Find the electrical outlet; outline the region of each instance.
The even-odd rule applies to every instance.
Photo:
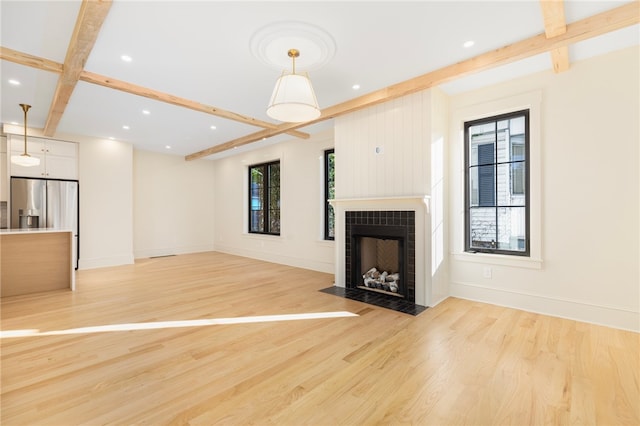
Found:
[[[483,277],[486,279],[491,279],[492,277],[492,268],[490,267],[484,267],[483,272]]]

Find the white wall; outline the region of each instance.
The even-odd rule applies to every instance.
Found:
[[[333,132],[323,132],[306,140],[296,139],[215,161],[214,181],[215,193],[215,249],[219,251],[299,267],[333,273],[334,242],[323,240],[323,161],[324,151],[333,147]],[[247,234],[248,166],[279,159],[281,168],[281,236]]]
[[[468,93],[455,96],[450,99],[452,119],[450,137],[450,195],[451,295],[625,329],[640,331],[639,168],[639,56],[638,46],[573,64],[567,72],[556,74],[549,71]],[[462,205],[463,171],[461,121],[464,115],[491,114],[512,100],[526,99],[528,93],[539,93],[539,116],[537,143],[532,156],[532,183],[534,187],[532,206],[532,233],[540,233],[536,255],[539,261],[528,264],[480,255],[462,255],[464,218]],[[492,278],[482,278],[486,268],[490,268]]]
[[[448,156],[449,101],[448,96],[438,89],[431,89],[430,127],[431,131],[430,142],[430,187],[431,249],[431,300],[433,305],[449,296],[449,255],[448,222],[447,218],[448,208],[447,162]]]
[[[133,185],[134,207],[133,225],[134,235],[133,244],[135,258],[208,251],[213,250],[214,242],[214,162],[209,160],[185,161],[184,157],[143,151],[133,150]]]
[[[84,269],[133,263],[133,237],[132,146],[126,143],[108,140],[92,139],[84,139],[79,142],[80,257],[79,268]]]

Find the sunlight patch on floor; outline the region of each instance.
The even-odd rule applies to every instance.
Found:
[[[127,323],[85,327],[63,330],[41,331],[37,329],[11,330],[6,330],[0,331],[0,338],[9,338],[39,336],[46,336],[95,333],[122,331],[146,330],[191,327],[198,327],[216,325],[225,325],[255,323],[318,319],[349,317],[357,317],[357,314],[345,311],[337,311],[335,312],[327,312],[273,315],[240,317],[234,318],[221,318],[154,322],[140,323]]]

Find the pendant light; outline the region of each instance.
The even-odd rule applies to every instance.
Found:
[[[285,70],[277,81],[267,110],[267,115],[272,118],[284,122],[304,122],[313,120],[319,117],[321,113],[318,104],[311,82],[307,74],[296,74],[295,65],[295,60],[301,53],[296,49],[289,49],[288,56],[292,58],[292,72],[288,75]]]
[[[11,163],[24,167],[29,167],[36,166],[40,164],[40,158],[30,156],[27,152],[27,111],[32,107],[26,104],[20,104],[24,112],[24,153],[20,155],[11,155]]]

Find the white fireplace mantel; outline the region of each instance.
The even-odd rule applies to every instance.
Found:
[[[428,195],[408,195],[404,196],[379,197],[357,198],[340,198],[327,200],[334,208],[338,205],[370,203],[385,203],[421,202],[425,205],[427,215],[429,212],[429,201],[431,197]]]
[[[346,279],[346,269],[345,262],[346,250],[345,246],[346,236],[345,212],[349,211],[404,210],[411,210],[416,212],[415,231],[415,303],[424,306],[430,306],[431,300],[431,227],[430,208],[431,196],[424,194],[406,195],[380,197],[367,197],[339,198],[327,200],[335,208],[335,247],[336,253],[335,264],[336,268],[335,277],[335,286],[345,287]]]

